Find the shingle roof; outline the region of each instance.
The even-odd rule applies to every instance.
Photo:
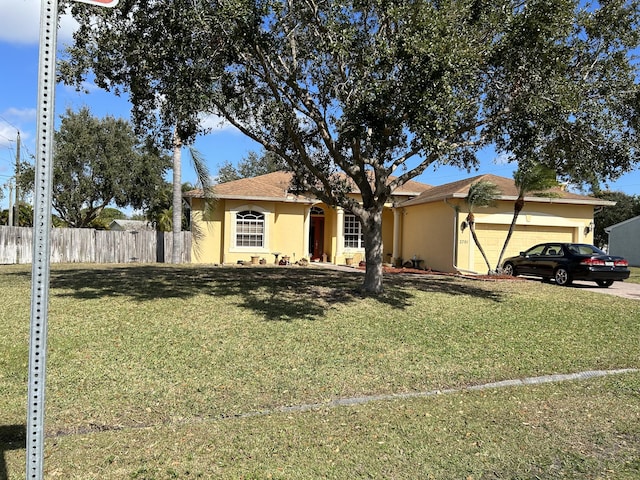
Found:
[[[114,219],[109,225],[109,229],[114,230],[154,230],[153,226],[147,221],[124,219]]]
[[[485,174],[431,188],[418,196],[403,203],[402,206],[407,206],[433,202],[454,198],[466,198],[471,185],[480,181],[486,181],[495,184],[501,192],[500,200],[515,200],[518,196],[518,190],[513,179],[503,177],[490,174]],[[572,193],[567,191],[560,187],[556,187],[539,193],[532,193],[526,196],[525,200],[529,202],[562,203],[566,203],[600,205],[613,205],[616,203],[589,196]]]
[[[214,195],[218,198],[249,199],[254,200],[274,200],[296,202],[313,202],[313,198],[302,195],[296,195],[289,192],[289,188],[292,176],[290,172],[279,171],[259,176],[232,181],[218,184],[213,187]],[[431,187],[423,183],[411,180],[394,191],[393,195],[410,197],[418,195]],[[203,191],[199,189],[184,193],[188,197],[203,197]]]
[[[491,174],[484,174],[434,187],[417,181],[411,180],[394,191],[393,196],[415,197],[402,203],[402,207],[456,198],[465,198],[471,185],[480,181],[487,181],[496,185],[501,193],[500,200],[515,200],[518,195],[518,190],[513,179],[503,177]],[[280,171],[259,176],[222,183],[214,186],[214,193],[217,198],[313,203],[314,199],[308,196],[292,194],[289,190],[292,173]],[[598,206],[610,206],[616,203],[589,196],[573,193],[565,190],[559,186],[537,194],[533,193],[524,198],[529,202],[588,204]],[[203,197],[202,189],[184,193],[188,197]]]

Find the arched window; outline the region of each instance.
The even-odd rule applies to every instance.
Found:
[[[312,206],[310,211],[311,215],[316,216],[324,216],[324,210],[321,208],[316,206]]]
[[[236,213],[236,247],[264,247],[265,223],[265,214],[251,210],[246,210]]]
[[[364,249],[364,237],[362,228],[360,222],[356,216],[350,213],[345,213],[344,218],[344,247],[347,248]]]

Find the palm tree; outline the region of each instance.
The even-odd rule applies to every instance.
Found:
[[[471,185],[465,200],[468,206],[468,214],[466,218],[466,222],[469,228],[475,244],[481,253],[488,269],[488,273],[492,274],[490,264],[477,236],[475,229],[475,216],[474,212],[476,208],[483,207],[487,207],[493,204],[497,198],[501,193],[496,185],[487,181],[480,181]]]
[[[182,141],[176,128],[174,135],[172,160],[173,160],[173,198],[172,202],[173,208],[173,216],[172,220],[173,230],[172,263],[176,264],[181,263],[181,258],[183,247],[181,232],[182,228],[182,200],[181,177],[181,157]]]
[[[182,202],[181,163],[182,141],[176,129],[174,133],[173,150],[173,179],[172,224],[173,245],[172,254],[172,263],[180,263],[183,249],[182,234]],[[208,203],[212,193],[210,175],[204,157],[194,147],[189,147],[189,150],[192,162],[198,181],[202,188],[206,203]]]
[[[518,217],[525,204],[525,196],[530,193],[544,191],[558,185],[556,177],[556,172],[552,169],[543,165],[534,163],[529,163],[525,165],[520,165],[514,174],[514,178],[515,184],[518,190],[518,196],[514,204],[514,211],[512,221],[504,243],[497,263],[496,270],[500,272],[502,259],[504,255],[515,228]]]

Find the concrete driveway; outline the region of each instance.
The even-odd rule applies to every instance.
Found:
[[[618,281],[613,283],[614,284],[607,288],[599,288],[594,282],[578,281],[574,281],[570,287],[563,287],[570,289],[574,288],[582,290],[591,291],[596,293],[607,294],[631,299],[640,300],[640,284],[635,283],[623,282]]]

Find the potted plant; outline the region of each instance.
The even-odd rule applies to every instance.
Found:
[[[352,266],[353,264],[353,258],[354,256],[350,249],[346,249],[345,252],[345,262],[347,266]]]

